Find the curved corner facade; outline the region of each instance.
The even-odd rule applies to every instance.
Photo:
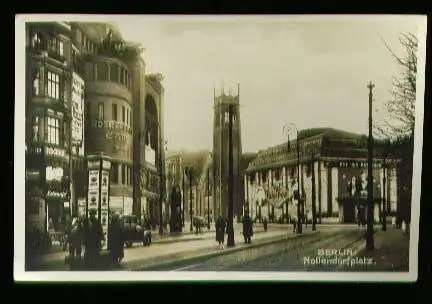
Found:
[[[131,89],[132,85],[131,75],[127,65],[118,59],[102,56],[97,56],[86,62],[85,66],[86,74],[86,105],[87,121],[86,136],[87,140],[86,155],[102,152],[112,158],[112,162],[110,196],[111,200],[110,204],[114,210],[123,210],[128,213],[132,211],[133,157],[133,113]]]

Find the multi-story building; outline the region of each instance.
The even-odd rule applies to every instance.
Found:
[[[110,205],[112,209],[125,213],[135,213],[140,219],[142,212],[159,221],[159,205],[163,197],[162,177],[164,173],[163,124],[163,107],[164,91],[161,74],[145,74],[145,64],[140,46],[124,41],[115,25],[102,23],[53,22],[45,23],[26,23],[26,194],[26,213],[29,219],[37,223],[40,228],[47,229],[49,218],[55,223],[62,221],[73,212],[80,210],[80,204],[85,206],[87,178],[84,155],[103,153],[112,158]]]
[[[240,111],[240,102],[239,89],[237,95],[225,94],[223,87],[220,96],[214,96],[214,110],[213,133],[213,162],[214,174],[217,186],[214,189],[213,197],[217,198],[213,201],[215,211],[226,217],[228,210],[228,195],[229,173],[229,109],[231,106],[233,119],[232,136],[233,170],[234,179],[233,190],[234,197],[233,201],[234,205],[233,215],[241,218],[243,207],[241,194],[243,189],[242,174],[240,165],[242,154],[241,134]]]
[[[249,211],[254,218],[262,216],[276,219],[283,214],[296,215],[296,198],[294,194],[298,189],[300,180],[300,194],[305,196],[305,212],[312,212],[312,204],[315,203],[318,222],[323,218],[332,218],[341,222],[353,222],[356,210],[353,197],[356,183],[362,186],[362,191],[367,190],[367,137],[339,130],[320,128],[300,131],[298,140],[299,148],[297,152],[297,139],[259,152],[257,157],[250,163],[245,173],[245,190]],[[380,221],[380,213],[383,207],[384,183],[386,200],[384,204],[388,215],[395,215],[400,205],[397,183],[398,175],[398,160],[386,158],[382,146],[377,145],[374,150],[373,176],[374,202],[374,217],[376,221]],[[300,179],[297,174],[300,170]]]
[[[110,194],[110,208],[124,213],[134,213],[140,219],[142,213],[158,222],[163,189],[162,185],[164,151],[163,146],[163,109],[164,89],[162,85],[162,76],[158,74],[145,75],[145,63],[141,55],[142,51],[139,45],[125,42],[115,25],[103,23],[72,23],[73,35],[79,50],[85,54],[81,57],[85,66],[86,96],[86,154],[104,153],[112,158]]]
[[[79,183],[70,183],[71,175],[83,179],[84,169],[83,107],[84,99],[84,82],[82,78],[82,70],[79,64],[75,59],[79,51],[71,37],[71,25],[66,22],[28,22],[26,26],[26,98],[25,102],[26,128],[25,136],[26,152],[26,215],[28,220],[41,229],[48,229],[49,222],[56,226],[67,219],[70,213],[77,196],[83,195],[84,188]]]

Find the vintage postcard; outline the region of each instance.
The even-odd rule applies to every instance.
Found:
[[[345,16],[191,16],[17,15],[16,20],[16,55],[14,276],[17,281],[195,280],[412,281],[417,280],[426,41],[426,16],[403,15]]]

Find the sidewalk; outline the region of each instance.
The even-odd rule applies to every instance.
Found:
[[[378,228],[374,235],[374,241],[375,249],[369,253],[364,247],[359,252],[357,256],[360,258],[373,259],[375,265],[367,267],[366,271],[409,271],[409,235],[399,229],[388,227],[386,232]]]
[[[170,253],[172,248],[176,252],[191,248],[193,249],[197,246],[201,245],[205,247],[209,247],[215,239],[215,231],[203,229],[201,234],[196,235],[192,232],[188,231],[174,235],[168,233],[160,236],[157,232],[153,232],[152,239],[152,245],[148,247],[143,247],[141,243],[134,243],[131,248],[125,248],[124,252],[125,254],[124,263],[127,263],[127,257],[129,256],[133,259],[138,258],[142,258],[144,254],[146,257],[154,251],[156,251],[158,256],[167,252]],[[45,270],[66,270],[70,267],[64,263],[65,257],[67,253],[62,250],[46,254],[40,257],[37,262],[38,268]],[[239,228],[235,226],[236,238],[244,239]],[[258,228],[254,231],[256,235],[264,234],[262,228]],[[280,233],[282,229],[277,229],[276,232]]]

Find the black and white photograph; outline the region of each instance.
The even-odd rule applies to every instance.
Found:
[[[207,15],[29,15],[16,16],[14,192],[14,276],[16,281],[188,281],[192,280],[383,281],[417,281],[423,132],[426,37],[426,16],[416,15]]]

